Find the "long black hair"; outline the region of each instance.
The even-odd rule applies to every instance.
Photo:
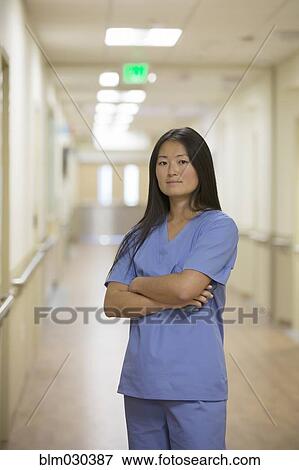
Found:
[[[149,184],[147,205],[144,215],[125,235],[120,244],[113,263],[108,274],[109,276],[114,266],[122,256],[132,249],[134,252],[131,256],[129,267],[131,266],[134,256],[149,234],[151,230],[160,225],[164,220],[170,209],[169,197],[160,191],[156,175],[156,163],[160,148],[163,143],[168,140],[178,141],[184,145],[191,163],[195,169],[198,177],[198,184],[196,189],[190,194],[189,207],[191,211],[221,210],[217,190],[216,180],[211,152],[205,140],[200,134],[190,127],[171,129],[161,136],[155,145],[151,155],[149,167]]]

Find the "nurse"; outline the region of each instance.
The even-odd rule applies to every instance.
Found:
[[[162,135],[154,147],[149,164],[149,189],[147,206],[143,218],[127,232],[119,247],[113,264],[105,280],[107,289],[104,301],[104,310],[107,316],[130,317],[130,333],[117,392],[123,394],[129,449],[225,449],[226,409],[228,394],[227,377],[223,343],[223,331],[222,314],[224,309],[226,284],[236,261],[239,236],[237,225],[229,215],[222,211],[218,197],[212,157],[208,146],[203,137],[191,127],[170,130]]]

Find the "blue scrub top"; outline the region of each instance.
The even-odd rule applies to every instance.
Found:
[[[201,308],[191,306],[181,309],[168,309],[141,317],[130,318],[129,338],[117,392],[139,398],[185,400],[224,400],[228,398],[227,376],[223,346],[223,333],[222,314],[225,304],[225,286],[236,261],[239,235],[237,226],[233,219],[221,210],[209,210],[200,213],[187,222],[175,238],[169,241],[167,233],[167,215],[162,224],[152,230],[143,244],[134,256],[134,262],[128,271],[129,260],[132,253],[128,253],[117,262],[104,284],[107,288],[109,281],[117,281],[128,285],[137,276],[157,276],[180,272],[186,269],[192,269],[203,273],[210,277],[214,296]]]

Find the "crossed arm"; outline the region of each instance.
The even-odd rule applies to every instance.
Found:
[[[172,303],[178,303],[187,302],[200,294],[209,284],[211,278],[200,272],[191,269],[187,269],[182,272],[158,276],[135,277],[129,286],[129,291],[147,296],[161,302]]]
[[[189,304],[194,298],[199,296],[206,288],[209,285],[211,278],[200,272],[188,269],[178,273],[168,274],[170,275],[137,277],[128,285],[114,281],[109,283],[104,300],[104,310],[107,317],[131,317],[142,316],[169,308],[179,308]]]

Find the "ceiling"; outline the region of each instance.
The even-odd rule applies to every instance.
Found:
[[[299,4],[298,0],[155,0],[144,1],[140,0],[25,0],[29,24],[68,91],[76,102],[88,122],[92,126],[97,92],[100,88],[98,77],[102,71],[120,71],[124,62],[149,62],[150,71],[157,73],[157,82],[139,86],[147,92],[147,97],[130,127],[133,131],[143,131],[154,140],[169,128],[188,125],[224,102],[252,59],[256,56],[253,65],[247,75],[247,80],[253,79],[260,69],[277,64],[299,50]],[[109,47],[104,44],[105,29],[109,27],[136,27],[140,28],[159,27],[181,28],[183,32],[175,47]],[[79,142],[91,141],[88,127],[53,74],[70,127]],[[273,27],[275,27],[262,48],[262,44]],[[118,89],[130,89],[129,85],[121,85]]]

